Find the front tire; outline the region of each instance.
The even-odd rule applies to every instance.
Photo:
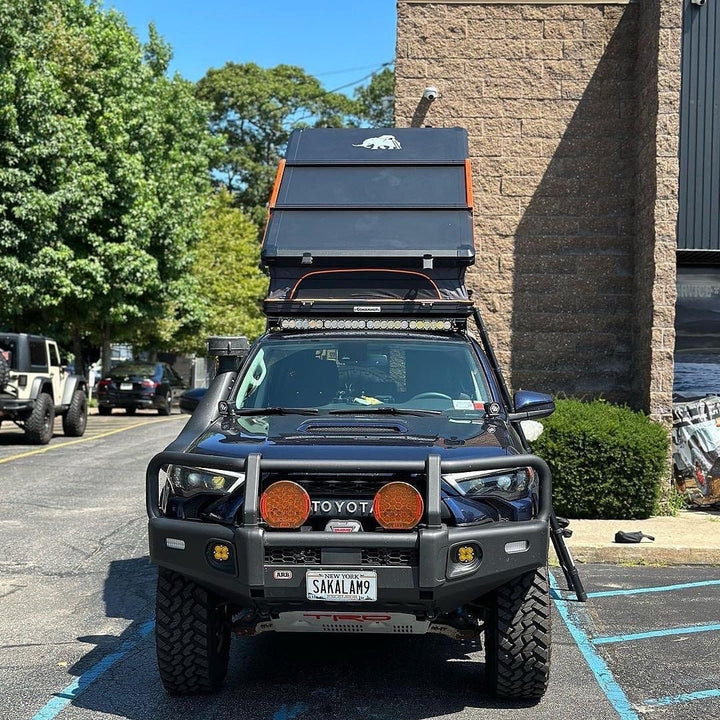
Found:
[[[37,398],[35,402],[31,413],[25,423],[25,430],[27,439],[31,444],[42,445],[48,444],[53,436],[53,430],[55,415],[54,403],[52,397],[46,393],[41,393]]]
[[[162,416],[169,416],[172,411],[172,391],[168,391],[164,399],[162,405],[158,409],[158,414]]]
[[[500,587],[494,592],[494,603],[488,613],[485,630],[486,654],[486,677],[489,690],[498,697],[534,701],[540,700],[546,692],[549,678],[551,649],[551,611],[547,568],[541,568],[524,574]]]
[[[63,417],[63,431],[65,436],[79,437],[84,435],[87,423],[87,415],[88,411],[87,404],[87,397],[84,391],[76,389],[73,393],[70,405],[67,411]]]
[[[221,687],[227,671],[230,640],[230,618],[228,608],[213,595],[193,581],[171,570],[159,567],[156,600],[156,623],[155,634],[158,667],[163,685],[170,694],[189,695],[212,692]]]

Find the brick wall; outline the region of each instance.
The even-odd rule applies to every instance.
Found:
[[[678,154],[679,137],[680,47],[682,16],[682,4],[658,0],[645,0],[640,18],[637,72],[636,162],[635,325],[634,404],[650,409],[655,416],[669,422],[671,418],[671,398],[673,373],[675,287]]]
[[[674,232],[668,234],[675,169],[655,161],[657,154],[653,112],[638,116],[638,102],[655,93],[671,115],[673,88],[664,97],[645,62],[656,65],[663,48],[653,54],[639,37],[655,31],[652,9],[640,4],[546,4],[422,3],[398,2],[398,38],[396,62],[396,113],[398,125],[467,126],[473,160],[477,262],[467,277],[512,387],[606,398],[654,410],[669,401],[666,352],[671,339],[674,280]],[[436,85],[442,96],[431,105],[420,100],[425,86]],[[654,174],[668,181],[666,193],[659,199]],[[656,232],[659,211],[663,214],[662,238]],[[667,46],[675,42],[672,29],[662,40]],[[647,163],[658,171],[637,173]],[[643,53],[637,75],[636,58],[640,47]]]

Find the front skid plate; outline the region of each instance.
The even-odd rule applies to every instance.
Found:
[[[293,611],[281,613],[275,618],[258,622],[254,629],[255,634],[271,631],[278,632],[319,633],[386,634],[439,634],[458,640],[467,639],[469,634],[467,629],[462,631],[452,626],[441,623],[432,623],[427,620],[418,620],[414,615],[407,613],[393,613],[354,611],[314,610],[316,611]]]

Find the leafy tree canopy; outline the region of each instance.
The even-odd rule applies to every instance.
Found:
[[[204,321],[197,331],[184,342],[185,349],[204,353],[206,339],[213,335],[244,335],[253,340],[264,331],[265,319],[261,309],[261,302],[266,293],[268,280],[260,268],[260,248],[257,242],[257,228],[240,210],[233,206],[232,197],[225,189],[212,195],[201,222],[202,238],[197,248],[192,269],[196,295],[204,310]]]
[[[292,130],[301,127],[337,127],[370,123],[392,124],[392,99],[394,76],[389,68],[374,76],[368,88],[356,89],[356,98],[352,99],[341,93],[325,91],[319,81],[298,67],[285,65],[264,69],[253,63],[227,63],[223,68],[210,70],[197,84],[197,96],[211,105],[211,131],[225,143],[214,164],[216,180],[234,195],[239,206],[251,215],[259,228],[265,222],[265,206],[270,195],[276,169]]]
[[[395,74],[393,70],[385,66],[380,72],[372,74],[370,81],[368,85],[356,87],[354,92],[355,102],[355,107],[354,111],[360,125],[367,125],[371,127],[394,127],[394,119]]]
[[[98,3],[79,0],[0,0],[0,298],[0,324],[22,326],[28,317],[41,315],[46,323],[62,319],[77,337],[85,333],[96,339],[111,332],[114,340],[137,339],[138,327],[150,337],[162,335],[167,313],[172,308],[177,327],[198,322],[199,309],[187,287],[190,251],[199,236],[199,221],[208,186],[209,157],[213,147],[204,106],[194,97],[194,86],[178,77],[170,79],[164,76],[172,53],[151,26],[149,43],[143,48],[120,14],[102,11]]]

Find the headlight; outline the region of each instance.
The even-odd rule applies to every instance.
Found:
[[[188,496],[198,493],[213,493],[222,494],[231,492],[245,482],[245,474],[201,468],[188,467],[175,465],[170,465],[165,469],[166,481],[174,495]]]
[[[507,499],[514,499],[526,496],[535,485],[535,474],[532,468],[517,468],[498,473],[494,471],[451,473],[443,475],[444,480],[463,495],[470,497],[477,497],[485,495],[497,495]]]

